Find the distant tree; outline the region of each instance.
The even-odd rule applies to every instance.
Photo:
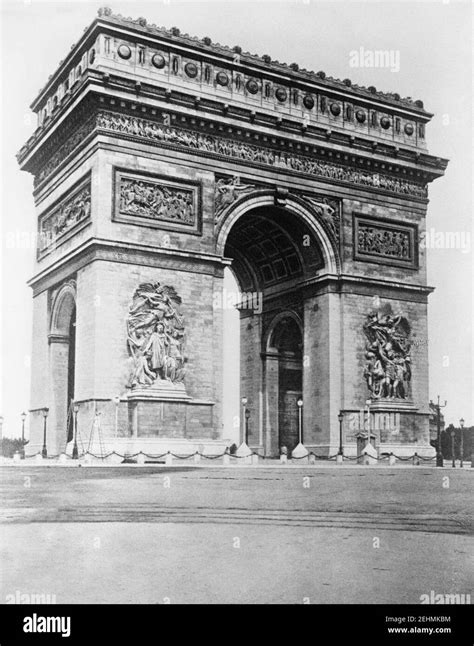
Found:
[[[18,450],[21,454],[22,446],[27,443],[25,440],[24,444],[21,439],[17,438],[2,438],[1,443],[1,454],[2,456],[11,458]]]

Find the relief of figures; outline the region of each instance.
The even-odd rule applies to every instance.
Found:
[[[317,214],[329,228],[337,243],[339,243],[340,235],[340,210],[337,201],[329,199],[325,197],[319,197],[317,198],[313,196],[305,195],[305,197],[311,204]]]
[[[396,316],[386,315],[381,317],[377,312],[368,316],[363,328],[367,340],[365,356],[367,362],[364,370],[364,374],[371,396],[376,399],[384,398],[395,399],[407,399],[409,386],[411,380],[410,335],[410,326],[408,320],[400,314]]]
[[[215,220],[217,221],[220,217],[225,209],[232,204],[241,196],[255,189],[254,185],[241,184],[238,175],[231,178],[221,178],[216,181],[215,190]]]
[[[78,223],[88,218],[90,214],[91,202],[91,193],[90,184],[80,190],[72,199],[67,199],[62,202],[60,206],[49,215],[43,218],[40,225],[40,248],[43,249],[51,245],[58,238],[69,231]]]
[[[172,145],[177,145],[251,162],[275,166],[309,174],[385,189],[397,193],[408,194],[423,198],[427,196],[427,188],[414,182],[377,173],[367,172],[350,167],[313,159],[308,156],[282,152],[232,139],[228,139],[171,126],[166,126],[140,118],[100,111],[97,118],[97,126],[101,129],[116,131],[160,141]]]
[[[181,299],[177,294],[175,288],[158,283],[141,283],[134,294],[127,322],[128,345],[130,353],[134,361],[134,367],[130,379],[129,387],[150,386],[156,382],[165,381],[177,384],[182,382],[185,374],[185,364],[187,360],[184,355],[184,341],[185,335],[183,318],[178,309],[181,304]]]
[[[195,220],[194,205],[194,195],[193,191],[140,180],[121,178],[120,189],[120,212],[126,214],[137,215],[160,220],[168,220],[193,225]]]
[[[389,257],[405,260],[410,260],[410,238],[409,234],[403,231],[398,231],[359,225],[357,247],[358,252],[373,255]]]

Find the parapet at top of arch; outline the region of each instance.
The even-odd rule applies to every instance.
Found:
[[[312,126],[324,127],[328,133],[342,131],[354,138],[376,140],[411,149],[426,149],[425,126],[433,115],[424,110],[423,102],[355,85],[348,79],[342,81],[328,77],[322,72],[315,73],[299,68],[297,64],[288,65],[274,61],[268,56],[259,56],[243,52],[239,46],[228,47],[212,43],[210,38],[199,39],[180,32],[178,28],[167,29],[148,24],[145,18],[133,19],[114,14],[107,8],[103,8],[50,78],[30,107],[38,114],[38,128],[20,152],[20,157],[27,153],[61,118],[67,108],[88,85],[99,91],[117,94],[121,99],[128,90],[138,102],[153,88],[165,88],[167,101],[171,102],[184,93],[194,96],[194,108],[205,111],[210,103],[222,105],[222,112],[249,112],[252,118],[280,129],[286,120],[299,123],[303,133]]]

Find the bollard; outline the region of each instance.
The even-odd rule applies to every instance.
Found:
[[[416,452],[415,453],[413,457],[413,464],[414,466],[418,466],[420,465],[420,461],[418,456]]]
[[[255,454],[252,455],[252,465],[254,466],[258,466],[259,462],[259,455],[255,453]]]
[[[314,465],[316,464],[316,457],[312,452],[309,456],[309,464]]]
[[[17,451],[16,451],[13,456],[13,462],[15,463],[19,463],[21,460],[21,456],[19,452]]]
[[[172,466],[173,462],[173,457],[169,451],[166,456],[165,463],[166,466]]]
[[[396,464],[396,459],[393,453],[390,453],[389,458],[389,465],[392,466]]]
[[[199,453],[197,452],[195,452],[193,460],[195,464],[196,464],[200,463],[201,459],[201,457]]]
[[[225,466],[229,466],[230,462],[230,457],[228,453],[225,453],[223,456],[223,465]]]
[[[336,457],[336,464],[342,465],[343,463],[343,454],[338,453]]]
[[[287,455],[282,453],[280,456],[280,463],[282,464],[286,464],[288,459]]]
[[[137,464],[140,465],[144,465],[145,463],[145,455],[141,452],[140,452],[137,457]]]

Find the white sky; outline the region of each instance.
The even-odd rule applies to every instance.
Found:
[[[110,2],[113,12],[134,17],[145,16],[149,22],[168,27],[177,26],[184,32],[201,37],[208,35],[216,43],[241,45],[244,51],[270,55],[275,59],[326,73],[337,78],[350,78],[356,83],[424,100],[426,109],[436,114],[426,131],[430,153],[451,159],[445,177],[431,184],[427,228],[440,232],[469,232],[472,236],[472,65],[471,2],[436,1],[362,2],[237,2],[158,2],[147,2]],[[32,194],[32,176],[19,170],[14,155],[33,131],[36,123],[27,107],[105,2],[70,1],[52,2],[5,0],[1,3],[2,29],[1,62],[2,82],[1,121],[1,160],[2,338],[1,355],[3,366],[1,413],[5,417],[4,434],[20,435],[20,413],[29,406],[29,359],[31,348],[31,291],[25,284],[32,274],[36,225]],[[472,341],[472,246],[467,249],[430,249],[428,256],[428,283],[437,287],[429,302],[430,397],[447,399],[446,420],[456,424],[462,415],[468,425],[473,424]],[[375,50],[392,50],[400,52],[400,71],[349,67],[349,53],[360,48]]]

